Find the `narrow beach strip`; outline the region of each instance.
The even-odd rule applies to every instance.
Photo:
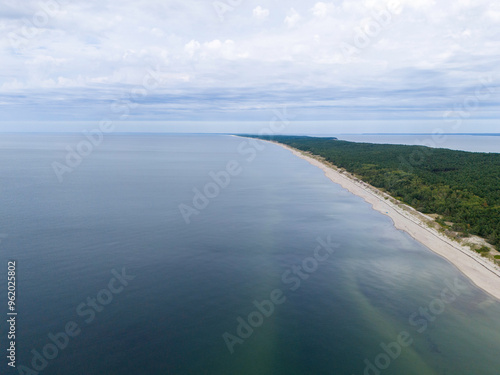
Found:
[[[500,268],[488,260],[475,253],[471,249],[452,240],[437,230],[428,226],[419,216],[425,217],[425,215],[408,206],[394,203],[394,199],[389,195],[349,174],[325,163],[304,152],[277,142],[266,141],[280,146],[290,151],[295,155],[307,161],[311,164],[323,170],[326,176],[333,182],[340,185],[351,193],[360,197],[372,205],[373,209],[391,218],[396,228],[405,231],[412,237],[435,253],[446,259],[456,267],[477,286],[500,301]],[[400,207],[404,206],[406,210]]]

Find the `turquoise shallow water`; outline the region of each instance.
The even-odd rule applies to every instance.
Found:
[[[32,368],[33,357],[52,342],[48,335],[63,331],[68,322],[74,322],[80,330],[45,366],[41,374],[364,374],[469,374],[499,375],[500,304],[475,287],[450,264],[393,227],[390,219],[372,210],[368,204],[329,181],[320,170],[275,145],[251,145],[247,139],[223,136],[192,136],[110,135],[59,182],[50,164],[65,161],[67,145],[74,149],[85,137],[77,135],[7,135],[0,138],[0,203],[2,208],[1,279],[5,279],[7,258],[17,260],[18,296],[17,364]],[[202,190],[213,181],[210,171],[221,177],[231,161],[233,174],[224,188],[207,188],[212,197],[193,206],[194,189]],[[178,206],[183,204],[197,210],[186,223]],[[119,282],[122,271],[135,277]],[[1,363],[3,372],[18,374]],[[6,301],[5,288],[1,289],[0,300]]]

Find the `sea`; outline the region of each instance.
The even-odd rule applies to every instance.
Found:
[[[446,134],[431,133],[427,134],[341,134],[335,135],[338,139],[347,141],[368,143],[387,144],[420,145],[435,148],[442,148],[472,152],[500,153],[500,134]]]
[[[454,266],[394,227],[391,219],[373,210],[369,204],[328,180],[322,171],[277,145],[226,135],[207,135],[97,134],[7,134],[0,136],[0,265],[2,317],[1,374],[110,375],[194,374],[237,375],[498,375],[500,367],[500,302],[476,287]],[[15,339],[7,339],[8,315],[7,276],[8,262],[15,262]],[[16,367],[8,366],[13,343]]]

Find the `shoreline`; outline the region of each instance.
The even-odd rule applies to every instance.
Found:
[[[277,145],[291,152],[296,156],[323,170],[325,176],[351,193],[362,198],[371,205],[373,209],[391,218],[396,229],[404,231],[417,241],[436,254],[447,260],[466,276],[472,283],[495,299],[500,300],[500,267],[489,261],[467,247],[455,242],[435,229],[430,227],[422,218],[433,219],[402,203],[397,204],[392,196],[372,186],[350,174],[315,158],[315,156],[274,141],[266,141]]]

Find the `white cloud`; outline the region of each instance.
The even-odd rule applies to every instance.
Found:
[[[190,42],[185,45],[184,49],[188,54],[191,58],[198,50],[199,52],[201,45],[198,41],[194,40],[191,40]]]
[[[284,22],[289,28],[293,28],[299,21],[301,18],[300,14],[293,8],[288,12],[288,14],[285,19]]]
[[[394,3],[400,3],[405,6],[408,6],[415,9],[426,10],[427,10],[435,6],[436,4],[435,0],[398,0]]]
[[[222,47],[222,43],[219,39],[204,43],[204,45],[207,49],[212,50],[217,50],[221,48]]]
[[[253,9],[253,17],[260,21],[264,20],[269,17],[270,12],[269,9],[262,8],[261,6],[257,6],[257,7]]]
[[[488,73],[500,78],[500,42],[496,36],[500,33],[500,4],[487,0],[400,0],[402,11],[391,11],[387,0],[357,0],[301,2],[275,1],[263,0],[249,8],[243,3],[227,12],[221,22],[210,1],[196,0],[185,2],[170,0],[148,0],[139,5],[131,0],[118,3],[89,0],[82,2],[65,2],[43,28],[26,27],[25,22],[40,10],[38,0],[27,0],[21,3],[12,1],[6,11],[0,6],[0,94],[4,95],[50,88],[54,91],[73,88],[72,96],[85,95],[89,89],[121,92],[123,85],[140,85],[148,69],[159,65],[168,84],[161,88],[161,93],[181,96],[200,90],[208,93],[212,89],[247,92],[255,90],[261,94],[278,87],[286,87],[289,92],[299,91],[306,87],[313,92],[329,89],[341,92],[355,88],[364,93],[364,89],[382,87],[405,92],[423,86],[435,87],[436,95],[476,83],[480,76]],[[341,49],[342,43],[352,44],[359,29],[371,24],[374,20],[384,24],[351,61],[346,62]],[[13,32],[25,41],[19,48],[13,48],[9,36]],[[376,19],[382,10],[390,16]],[[351,93],[352,99],[362,96]]]
[[[492,20],[496,22],[499,22],[500,20],[500,10],[488,10],[486,13],[487,17],[488,17]]]
[[[333,3],[331,3],[317,2],[311,10],[314,16],[319,18],[323,18],[330,15],[334,12],[335,7]]]
[[[51,56],[47,55],[36,55],[33,59],[29,60],[26,61],[26,64],[31,65],[36,65],[59,66],[68,61],[67,59],[63,58],[55,58]]]
[[[159,28],[154,28],[151,30],[151,34],[156,37],[160,38],[165,36],[165,33]]]

